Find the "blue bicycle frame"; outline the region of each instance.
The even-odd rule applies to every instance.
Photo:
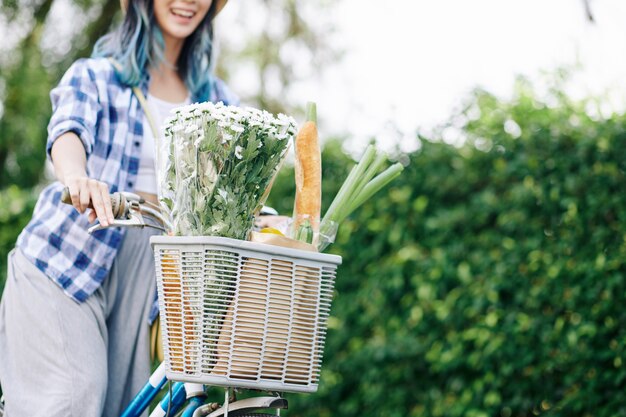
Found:
[[[155,409],[150,415],[150,417],[158,417],[165,416],[168,411],[172,415],[178,412],[182,405],[188,400],[190,401],[183,413],[183,417],[191,417],[197,408],[203,404],[205,395],[201,385],[176,382],[171,385],[171,391],[166,394]],[[151,376],[146,384],[131,402],[120,417],[138,417],[145,411],[167,382],[165,371],[164,363],[161,363]],[[188,391],[192,394],[189,399],[187,395]],[[193,388],[187,391],[186,386]]]

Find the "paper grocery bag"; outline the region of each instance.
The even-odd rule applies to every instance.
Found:
[[[180,260],[178,256],[167,254],[163,254],[160,260],[161,266],[163,297],[166,321],[169,323],[167,335],[167,342],[169,357],[169,362],[171,370],[175,372],[182,372],[184,364],[183,361],[183,343],[182,324],[183,320],[182,303],[182,280],[180,266]]]
[[[261,243],[294,249],[309,251],[314,252],[318,252],[315,246],[311,244],[304,242],[292,239],[285,236],[271,233],[262,233],[253,231],[249,233],[248,240],[252,242]]]
[[[259,378],[305,384],[310,383],[312,356],[317,355],[316,340],[316,325],[320,278],[319,268],[302,267],[287,260],[274,259],[271,263],[265,259],[249,257],[243,259],[238,286],[237,310],[231,305],[225,315],[217,345],[218,359],[211,373],[217,375],[227,375],[233,378],[252,379]],[[250,241],[304,250],[315,251],[315,246],[276,235],[251,232]],[[229,353],[230,357],[230,375],[227,366]]]
[[[192,375],[198,371],[198,358],[201,343],[200,332],[202,317],[199,310],[197,296],[197,288],[201,287],[201,279],[188,277],[184,271],[180,254],[173,252],[171,253],[163,253],[160,259],[161,277],[165,318],[167,325],[166,341],[168,348],[169,368],[174,372],[184,372]]]
[[[230,377],[246,379],[257,379],[263,349],[264,329],[267,310],[267,261],[250,258],[243,261],[239,278],[237,299],[227,309],[222,325],[216,348],[217,356],[216,364],[211,373],[217,375],[228,375],[228,370],[227,366],[230,358]],[[237,307],[235,312],[235,302]]]

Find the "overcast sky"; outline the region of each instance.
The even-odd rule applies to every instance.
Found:
[[[318,103],[320,127],[328,134],[347,134],[359,142],[375,136],[384,141],[403,140],[409,150],[417,129],[427,129],[444,121],[471,89],[480,86],[502,96],[510,94],[516,74],[523,74],[533,78],[542,70],[549,70],[579,61],[586,68],[577,81],[575,94],[597,94],[609,88],[614,94],[624,91],[626,76],[626,0],[590,0],[596,24],[589,23],[585,15],[582,0],[388,0],[341,0],[335,17],[341,40],[346,49],[346,55],[341,64],[329,71],[325,79],[302,89]]]

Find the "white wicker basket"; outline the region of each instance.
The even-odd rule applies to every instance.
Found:
[[[219,237],[186,237],[154,236],[151,240],[155,255],[160,314],[166,373],[168,378],[175,381],[196,382],[213,385],[243,387],[276,391],[313,392],[317,390],[328,318],[337,266],[341,263],[341,257]]]

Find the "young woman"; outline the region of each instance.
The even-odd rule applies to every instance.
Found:
[[[153,306],[155,287],[153,260],[148,238],[156,232],[146,229],[125,230],[112,228],[88,234],[87,229],[96,218],[105,226],[113,220],[108,194],[117,191],[132,191],[150,201],[156,201],[154,136],[144,110],[132,88],[136,86],[146,95],[148,112],[160,127],[171,108],[187,103],[210,100],[234,104],[236,100],[211,73],[212,21],[227,0],[121,0],[125,18],[118,28],[97,42],[92,58],[75,61],[51,94],[53,112],[48,129],[47,151],[53,163],[58,180],[42,192],[32,219],[20,236],[8,260],[8,277],[0,308],[0,382],[5,395],[7,417],[35,416],[84,417],[117,416],[146,381],[150,371],[149,346],[149,321],[156,315]],[[69,187],[73,207],[59,202],[64,187]],[[91,200],[95,210],[86,209]]]

